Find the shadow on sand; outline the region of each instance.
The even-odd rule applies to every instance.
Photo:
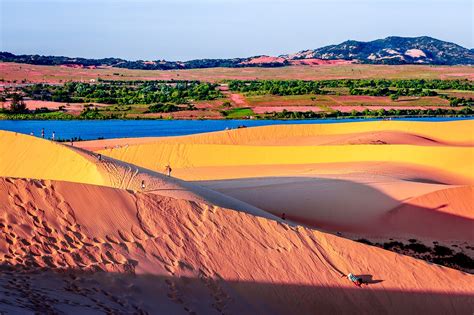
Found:
[[[65,270],[60,272],[44,271],[26,272],[20,268],[3,265],[0,269],[0,312],[11,313],[23,313],[27,311],[41,313],[91,313],[134,314],[328,314],[440,314],[456,313],[470,314],[474,306],[474,295],[442,292],[402,291],[384,287],[380,280],[374,280],[372,275],[359,275],[370,284],[357,289],[341,279],[334,278],[334,286],[315,286],[302,284],[225,280],[217,274],[212,277],[203,276],[189,277],[121,274],[106,272],[93,272],[86,273],[73,270]],[[198,270],[193,274],[200,274]]]

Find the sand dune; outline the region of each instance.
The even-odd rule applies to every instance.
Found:
[[[340,231],[344,237],[397,238],[472,244],[474,161],[472,120],[453,123],[412,123],[390,122],[250,128],[184,137],[113,140],[83,143],[85,148],[97,149],[105,144],[119,147],[92,153],[86,150],[28,136],[0,131],[0,271],[0,312],[152,314],[159,310],[165,313],[298,314],[328,313],[373,314],[426,313],[470,313],[474,307],[474,275],[440,266],[333,235]],[[358,289],[340,274],[349,272],[359,275],[370,283]],[[169,162],[173,168],[173,178],[160,173]],[[454,251],[460,254],[469,248],[465,246]],[[279,218],[282,212],[286,212],[286,221]],[[469,267],[455,267],[471,272]]]
[[[208,173],[205,177],[197,178],[193,176],[192,171],[204,167],[215,167],[256,166],[273,165],[277,168],[281,165],[365,162],[376,163],[380,162],[401,163],[430,167],[435,169],[447,171],[458,177],[460,182],[471,183],[474,178],[474,164],[470,163],[474,158],[474,147],[391,145],[393,146],[363,145],[300,146],[269,146],[190,144],[172,144],[150,143],[123,148],[99,151],[105,155],[150,169],[162,171],[168,163],[177,171],[184,170],[177,176],[183,179],[190,180],[221,179],[230,178],[243,178],[240,173],[231,174],[231,177],[225,177],[219,172]],[[258,177],[258,173],[252,177]]]
[[[419,236],[426,239],[443,240],[461,240],[466,241],[471,244],[474,240],[474,186],[466,186],[464,187],[456,187],[438,190],[413,198],[396,207],[379,219],[379,224],[375,225],[381,230],[377,233],[394,235]],[[382,222],[383,228],[380,227]]]
[[[65,312],[154,313],[158,310],[168,313],[232,313],[311,314],[315,312],[363,314],[436,313],[469,313],[473,307],[472,291],[474,276],[320,232],[202,203],[177,199],[158,195],[76,183],[0,178],[0,187],[2,276],[0,280],[0,310],[14,312]],[[341,277],[338,272],[352,272],[370,280],[367,287],[357,288]]]
[[[174,178],[169,178],[162,174],[103,156],[99,160],[98,156],[82,149],[70,147],[50,141],[11,132],[0,131],[0,176],[11,177],[58,180],[99,185],[130,190],[152,192],[159,195],[199,202],[209,202],[217,205],[266,217],[273,217],[272,215],[253,206],[203,187]],[[146,186],[142,189],[142,181]]]
[[[337,179],[331,176],[321,177],[279,177],[201,182],[201,184],[280,216],[284,213],[288,219],[313,227],[330,231],[353,234],[365,237],[385,238],[398,237],[404,238],[415,237],[419,239],[445,241],[474,241],[473,219],[474,207],[472,186],[447,188],[452,186],[431,183],[394,181],[384,176],[371,176],[351,178],[350,176],[341,176]]]
[[[413,235],[421,238],[470,240],[471,236],[465,233],[471,222],[462,219],[459,231],[448,233],[436,228],[432,233],[419,232],[409,226],[404,230],[402,225],[393,230],[379,223],[391,210],[419,196],[461,185],[472,185],[474,181],[474,149],[472,145],[473,133],[468,131],[474,127],[473,121],[448,122],[437,123],[384,121],[363,123],[274,126],[243,129],[182,137],[147,139],[145,143],[99,151],[116,158],[161,172],[168,163],[173,167],[175,176],[188,180],[200,180],[199,184],[246,202],[278,216],[284,213],[294,221],[310,226],[335,232],[354,233],[358,235],[387,237]],[[433,217],[440,218],[439,212],[427,211],[434,207],[419,205],[418,209],[425,221]],[[470,204],[470,194],[455,194],[438,200],[462,199],[459,203]],[[472,211],[472,207],[464,206],[458,210],[465,213]],[[377,145],[376,139],[384,139],[388,145]],[[357,144],[366,141],[374,144]]]
[[[443,122],[434,123],[429,122],[383,121],[328,124],[294,125],[278,125],[230,130],[186,136],[172,137],[161,137],[110,139],[78,142],[77,145],[90,150],[102,150],[106,147],[111,148],[117,146],[129,146],[147,143],[215,144],[226,145],[310,145],[333,144],[386,144],[447,145],[474,145],[474,134],[464,131],[474,129],[474,123],[471,119],[465,121]]]

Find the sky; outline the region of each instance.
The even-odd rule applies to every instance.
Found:
[[[7,51],[17,54],[59,55],[90,58],[117,57],[133,60],[185,60],[205,58],[221,58],[244,57],[259,55],[280,55],[342,42],[349,39],[366,41],[391,36],[420,36],[425,35],[452,42],[468,48],[474,48],[473,29],[473,0],[312,0],[115,0],[0,0],[0,51]]]

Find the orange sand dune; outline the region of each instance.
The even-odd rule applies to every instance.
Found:
[[[175,178],[169,178],[161,174],[103,156],[99,161],[98,156],[86,151],[74,148],[47,140],[10,132],[0,131],[0,176],[58,180],[107,186],[131,190],[151,192],[165,196],[200,202],[210,202],[217,205],[266,217],[272,217],[271,215],[252,206],[210,190]],[[142,181],[146,186],[142,189]]]
[[[0,178],[0,216],[2,271],[0,279],[0,310],[15,313],[155,313],[159,310],[164,313],[297,314],[329,313],[333,314],[470,313],[474,306],[473,298],[474,276],[465,273],[316,231],[227,209],[204,203],[183,200],[158,195],[76,183]],[[339,275],[350,271],[368,280],[369,285],[359,289]]]
[[[372,175],[368,173],[364,176],[355,174],[342,176],[322,175],[315,177],[275,177],[251,179],[243,179],[201,182],[205,186],[241,200],[279,216],[285,213],[287,219],[316,228],[368,237],[382,237],[386,239],[393,237],[416,237],[420,239],[444,241],[453,240],[474,242],[474,221],[471,217],[474,213],[473,186],[448,188],[450,185],[412,181],[395,180],[384,175]]]
[[[98,151],[105,155],[161,172],[168,163],[176,170],[183,170],[179,176],[187,180],[238,178],[244,177],[239,173],[231,174],[231,177],[225,177],[219,172],[208,173],[205,177],[197,178],[192,176],[192,170],[202,168],[220,167],[255,166],[274,165],[276,169],[282,165],[334,163],[352,163],[356,162],[377,163],[382,162],[410,164],[429,167],[442,171],[447,171],[460,178],[461,182],[470,183],[474,178],[474,164],[470,162],[474,159],[474,147],[430,146],[396,145],[342,145],[320,146],[259,146],[237,145],[187,144],[176,143],[172,144],[150,143],[134,146]],[[258,173],[251,177],[259,177]]]
[[[162,137],[132,138],[97,140],[80,142],[75,145],[90,150],[101,150],[118,146],[125,147],[148,143],[214,144],[229,145],[305,145],[338,144],[381,144],[444,145],[474,145],[474,133],[465,131],[474,129],[474,120],[446,122],[435,123],[431,122],[380,121],[372,122],[364,122],[329,124],[295,125],[283,125],[248,128],[176,137]]]
[[[471,240],[471,233],[467,233],[471,222],[463,218],[473,209],[468,206],[456,207],[460,213],[449,216],[427,210],[434,209],[429,205],[419,205],[416,212],[425,220],[444,217],[457,220],[446,220],[447,228],[438,220],[439,225],[431,234],[421,229],[419,233],[409,225],[396,227],[393,231],[388,226],[379,223],[391,210],[416,197],[461,185],[472,185],[474,181],[474,146],[469,145],[473,140],[474,121],[443,122],[439,123],[385,121],[379,122],[320,125],[275,126],[243,129],[182,137],[147,139],[147,143],[126,146],[99,151],[117,159],[159,171],[168,163],[172,166],[174,176],[188,180],[199,180],[202,185],[253,205],[278,216],[284,213],[293,221],[335,232],[352,233],[385,237],[415,235],[421,238],[437,240]],[[452,198],[460,199],[459,204],[470,204],[470,195],[456,192],[456,196],[439,197],[449,202]],[[361,141],[377,143],[376,139],[384,139],[390,145],[346,144]],[[449,233],[444,230],[455,230],[460,221],[457,232]]]
[[[474,186],[465,186],[463,187],[456,187],[438,190],[413,198],[405,202],[401,205],[393,209],[380,219],[378,225],[383,224],[384,228],[384,232],[378,232],[386,235],[388,230],[391,235],[421,236],[427,239],[452,240],[465,240],[472,244],[474,240]]]

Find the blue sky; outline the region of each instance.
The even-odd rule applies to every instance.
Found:
[[[348,39],[371,40],[392,35],[403,36],[417,36],[426,35],[453,42],[469,48],[473,48],[473,0],[372,0],[350,1],[332,0],[163,0],[11,0],[0,0],[1,20],[0,50],[16,53],[76,56],[87,57],[120,57],[128,59],[147,59],[187,60],[198,58],[218,58],[241,57],[264,54],[277,55],[339,43]]]

